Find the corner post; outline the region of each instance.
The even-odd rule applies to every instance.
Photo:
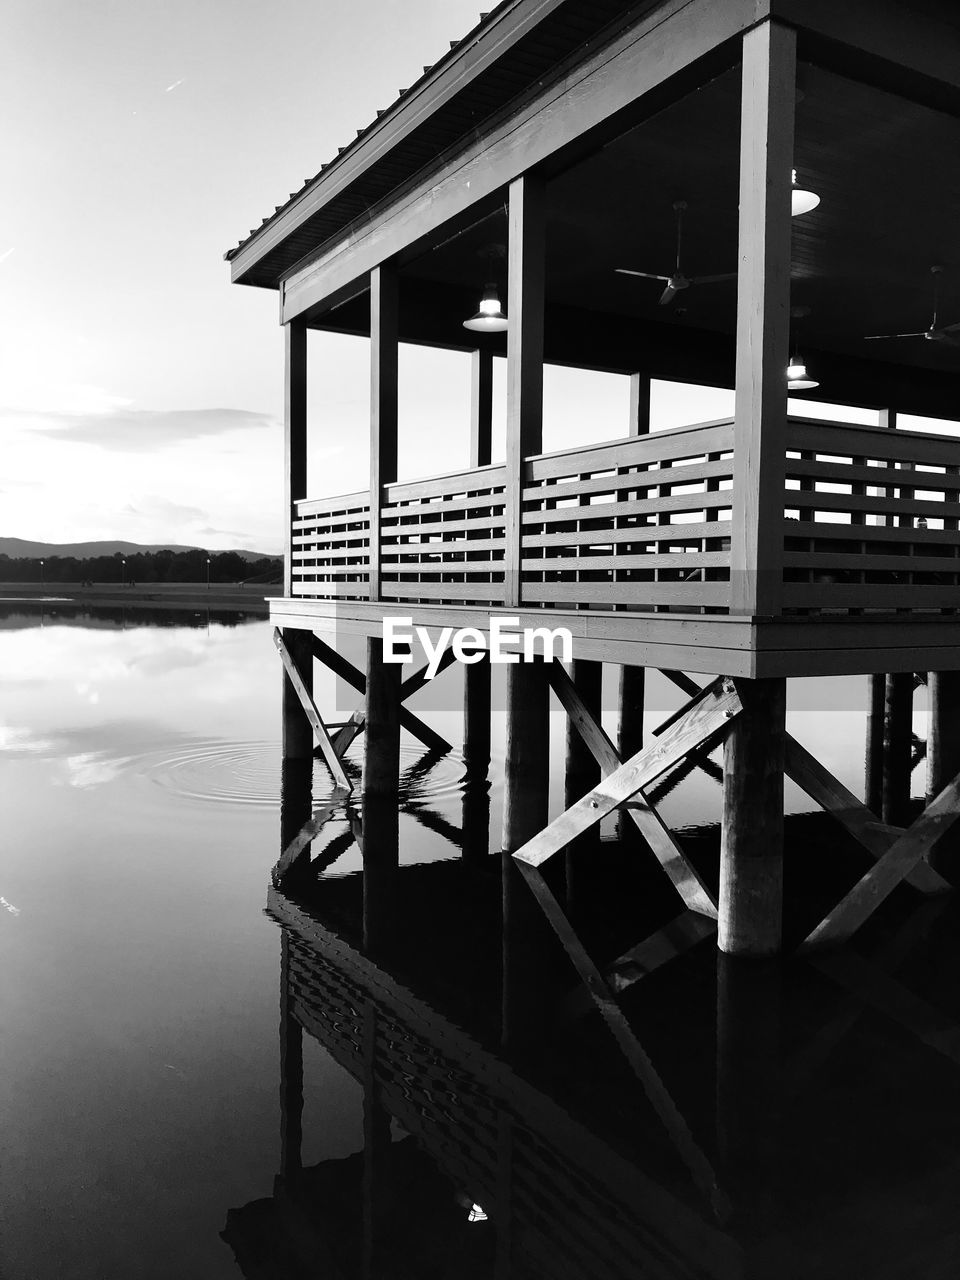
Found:
[[[650,427],[651,389],[651,377],[649,373],[641,372],[633,372],[630,381],[629,436],[649,435]]]
[[[469,468],[476,468],[491,463],[492,443],[493,389],[493,353],[485,348],[472,351],[471,401],[471,426]]]
[[[380,599],[381,560],[380,515],[384,486],[397,480],[399,297],[397,274],[392,264],[384,263],[371,270],[370,289],[371,391],[370,404],[370,509],[369,532],[369,593],[371,601]]]
[[[519,605],[521,596],[522,520],[522,492],[525,457],[542,449],[545,247],[545,191],[542,179],[526,173],[509,184],[507,414],[506,469],[505,605]]]
[[[284,325],[285,355],[284,378],[284,493],[285,528],[284,597],[291,596],[293,588],[293,522],[296,512],[295,503],[307,496],[307,331],[303,320],[293,320]]]
[[[733,507],[731,530],[731,610],[737,614],[773,616],[781,612],[782,590],[786,423],[787,419],[785,372],[789,356],[791,233],[791,170],[794,140],[796,37],[794,31],[769,20],[745,33],[743,44],[740,162],[740,187]]]

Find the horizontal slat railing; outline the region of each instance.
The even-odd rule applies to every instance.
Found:
[[[729,600],[730,520],[732,497],[733,423],[727,420],[528,459],[523,490],[521,599],[524,603],[556,607],[727,612]]]
[[[385,485],[381,515],[381,596],[384,600],[498,604],[505,600],[505,494],[506,474],[504,466],[485,466],[467,471],[410,483]]]
[[[791,418],[787,438],[784,553],[784,609],[790,612],[960,612],[960,438]]]
[[[316,598],[365,599],[368,594],[369,570],[369,496],[367,491],[333,498],[309,499],[297,502],[293,525],[292,593],[296,596]]]

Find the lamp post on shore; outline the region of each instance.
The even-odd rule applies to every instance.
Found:
[[[40,558],[41,584],[41,588],[44,589],[45,579],[45,571],[44,569],[45,563],[44,559]]]
[[[125,587],[125,572],[126,562],[125,558],[121,558],[121,581],[122,587]]]
[[[208,555],[206,561],[206,587],[209,592],[210,589],[210,571],[211,559]]]

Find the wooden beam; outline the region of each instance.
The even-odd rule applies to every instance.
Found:
[[[493,354],[489,347],[473,350],[471,357],[471,428],[468,467],[473,468],[491,463],[493,402]]]
[[[876,814],[882,813],[883,799],[883,741],[885,677],[882,673],[867,676],[868,696],[865,751],[865,799],[867,809]]]
[[[886,678],[883,762],[883,792],[882,817],[884,822],[896,826],[905,826],[909,820],[911,795],[912,753],[912,715],[914,684],[913,672],[888,674]]]
[[[292,320],[284,326],[285,357],[284,368],[284,515],[285,524],[284,595],[292,595],[292,569],[294,504],[307,496],[307,330],[303,320]]]
[[[518,604],[521,597],[521,567],[522,490],[525,457],[542,451],[545,236],[544,183],[534,175],[524,175],[511,183],[509,193],[507,406],[507,415],[504,567],[506,586],[505,604]]]
[[[396,272],[391,263],[375,266],[370,275],[370,346],[371,368],[370,431],[369,592],[371,601],[380,598],[380,514],[383,486],[397,480],[399,296]]]
[[[718,946],[729,955],[768,956],[780,951],[782,932],[783,836],[783,784],[786,683],[784,679],[737,681],[737,690],[744,709],[732,725],[724,746],[723,812],[721,842]]]
[[[491,668],[489,658],[485,656],[479,663],[464,664],[464,707],[463,754],[468,773],[486,775],[490,760],[491,724]]]
[[[734,499],[731,522],[731,610],[736,613],[772,616],[781,613],[785,447],[787,417],[785,375],[789,354],[791,236],[791,197],[796,69],[796,36],[794,31],[768,21],[748,32],[743,39],[735,418]]]
[[[717,908],[715,900],[695,870],[687,860],[668,829],[642,793],[637,795],[624,809],[652,850],[686,906],[699,914],[716,920]],[[551,686],[567,713],[571,727],[576,730],[595,759],[606,778],[620,767],[621,758],[600,724],[592,709],[586,705],[574,682],[559,663],[549,663],[547,670]],[[569,810],[578,797],[566,799]]]
[[[313,729],[298,691],[284,665],[282,676],[282,754],[284,761],[311,760],[313,755]],[[282,633],[287,650],[294,657],[303,685],[312,692],[312,669],[310,639],[312,633],[300,628],[285,628]]]
[[[927,680],[929,705],[927,739],[927,792],[928,802],[940,792],[950,778],[960,771],[960,674],[953,672],[936,672],[930,671]],[[958,879],[957,842],[955,837],[949,841],[935,846],[931,852],[931,864],[955,884]]]
[[[960,775],[957,775],[915,821],[808,936],[802,946],[804,950],[838,944],[853,934],[876,910],[905,876],[929,851],[932,846],[953,824],[960,815]]]
[[[286,644],[279,628],[275,628],[273,635],[274,642],[280,656],[289,681],[299,700],[316,737],[324,759],[329,768],[337,786],[347,791],[352,791],[352,786],[313,699],[312,693]]]
[[[861,802],[809,752],[790,735],[786,735],[784,768],[787,775],[827,812],[837,819],[874,859],[879,859],[903,833],[901,828],[889,828],[878,822],[875,813]],[[923,893],[937,893],[949,889],[949,884],[929,866],[921,862],[905,878]]]
[[[618,746],[620,759],[628,758],[640,750],[643,744],[643,721],[645,698],[645,667],[623,664],[620,668],[620,675],[618,699]]]
[[[709,696],[698,702],[660,738],[620,765],[601,784],[532,838],[513,856],[533,866],[540,866],[576,836],[595,824],[691,752],[725,732],[742,708],[735,688],[729,682],[718,683]]]
[[[371,637],[367,641],[367,665],[365,727],[366,732],[363,783],[363,794],[396,796],[399,774],[400,696],[400,664],[384,662],[384,646],[382,640]]]
[[[753,25],[768,9],[762,0],[726,0],[722,6],[707,0],[668,0],[573,67],[562,67],[556,76],[511,109],[498,114],[490,128],[471,134],[459,152],[430,169],[343,231],[333,244],[323,244],[311,260],[290,272],[283,282],[281,313],[283,320],[325,303],[385,259],[423,242],[425,246],[440,227],[493,197],[518,176],[599,128],[616,128],[615,117],[676,77],[684,77],[683,93],[717,73],[718,62],[707,57]],[[233,264],[235,280],[242,269],[238,258]],[[291,218],[288,235],[299,223]],[[707,58],[710,66],[695,65]]]
[[[513,664],[507,667],[507,719],[503,811],[503,850],[512,852],[522,846],[544,827],[547,816],[549,781],[549,690],[546,673],[553,663],[534,662]]]
[[[345,802],[351,792],[336,787],[331,796],[319,807],[317,811],[283,850],[271,873],[271,880],[275,888],[281,888],[288,873],[304,850],[318,834],[337,808]]]

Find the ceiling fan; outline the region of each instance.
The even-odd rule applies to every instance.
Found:
[[[933,279],[933,312],[930,325],[926,330],[901,333],[872,335],[866,335],[864,340],[873,340],[911,338],[921,337],[927,340],[944,342],[950,345],[960,346],[960,321],[944,326],[938,326],[938,314],[941,277],[944,271],[942,266],[936,265],[929,268]]]
[[[736,278],[737,272],[689,277],[683,274],[681,268],[682,220],[688,203],[683,200],[676,200],[673,205],[677,215],[677,238],[676,263],[674,273],[668,276],[656,273],[650,273],[622,267],[614,268],[617,273],[663,282],[665,286],[659,298],[659,305],[664,306],[672,302],[678,293],[691,285],[718,282]]]

